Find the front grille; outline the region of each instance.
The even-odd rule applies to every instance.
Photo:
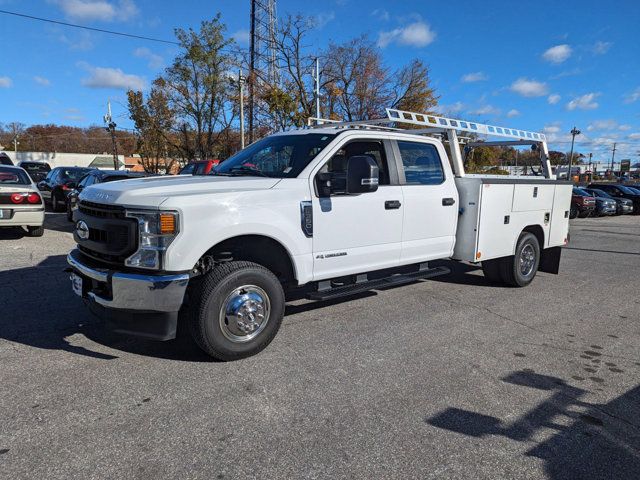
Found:
[[[116,265],[123,265],[125,260],[136,251],[138,240],[136,219],[125,217],[125,208],[120,206],[100,204],[82,200],[79,204],[76,220],[85,222],[89,230],[89,237],[83,240],[74,235],[80,250],[86,255],[100,262]]]
[[[121,206],[101,204],[82,200],[79,205],[79,209],[83,214],[99,218],[125,218],[125,208]]]

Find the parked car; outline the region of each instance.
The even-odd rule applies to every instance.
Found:
[[[82,177],[75,188],[71,189],[66,198],[66,204],[67,218],[69,221],[73,221],[73,211],[77,208],[78,198],[79,194],[86,188],[92,185],[108,182],[144,177],[146,173],[131,172],[115,170],[93,170]]]
[[[573,219],[577,217],[584,218],[596,211],[596,202],[595,198],[586,192],[574,186],[572,193],[572,197],[570,211],[570,218]]]
[[[591,215],[595,216],[616,215],[617,211],[617,205],[615,200],[611,198],[599,197],[594,194],[588,190],[579,187],[574,189],[584,193],[584,195],[594,197],[596,202],[596,206],[595,210]]]
[[[602,190],[595,188],[584,188],[584,190],[596,197],[596,202],[600,198],[610,199],[616,202],[616,214],[620,215],[623,214],[629,214],[633,212],[633,202],[629,199],[618,197],[613,197],[607,193]]]
[[[0,165],[0,227],[27,227],[30,236],[37,237],[42,236],[44,232],[44,202],[35,184],[24,169],[12,166]]]
[[[17,165],[24,169],[30,177],[36,184],[41,181],[45,179],[48,174],[51,170],[51,168],[49,164],[45,162],[26,161],[22,161]]]
[[[46,178],[38,183],[37,185],[45,202],[50,203],[54,212],[60,211],[65,207],[67,194],[76,186],[78,181],[86,174],[96,169],[80,167],[56,167],[47,174]]]
[[[189,163],[179,171],[178,175],[206,175],[210,173],[213,168],[221,162],[216,159],[212,160],[194,161]]]
[[[591,183],[588,188],[597,188],[604,191],[612,196],[616,198],[625,198],[631,200],[633,203],[633,214],[640,214],[640,193],[636,192],[635,190],[624,185],[619,184]]]
[[[14,165],[12,160],[11,159],[6,153],[2,152],[0,152],[0,165],[5,165],[12,166]]]

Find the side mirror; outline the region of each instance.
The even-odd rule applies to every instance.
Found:
[[[347,181],[346,190],[347,194],[357,194],[370,192],[374,192],[378,189],[379,181],[379,169],[376,163],[372,157],[363,155],[349,157],[347,164]]]

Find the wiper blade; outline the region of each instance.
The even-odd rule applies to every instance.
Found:
[[[242,175],[255,176],[266,177],[270,178],[271,176],[255,168],[244,166],[235,166],[230,169],[228,173],[232,175]]]

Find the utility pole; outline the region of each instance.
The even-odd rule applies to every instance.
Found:
[[[119,169],[118,161],[117,144],[115,134],[116,123],[112,119],[110,100],[108,102],[108,113],[104,115],[103,119],[106,125],[105,129],[111,134],[113,153],[113,157],[114,171]]]
[[[251,0],[250,32],[250,54],[249,77],[249,143],[253,143],[254,111],[254,94],[255,72],[256,42],[256,0]]]
[[[570,132],[572,136],[571,150],[570,153],[568,165],[568,166],[567,178],[570,182],[572,178],[571,172],[573,155],[574,145],[576,135],[579,135],[581,132],[574,126],[572,130]]]
[[[320,78],[319,63],[319,59],[320,58],[316,57],[315,62],[315,85],[316,107],[316,118],[321,118],[320,109]]]
[[[239,86],[240,104],[240,127],[241,145],[241,149],[245,149],[245,138],[244,115],[244,84],[246,79],[242,74],[242,70],[239,70],[238,79]]]
[[[592,153],[589,153],[589,168],[590,174],[591,176],[590,181],[593,181],[594,179],[594,173],[592,169]]]
[[[614,160],[616,149],[617,142],[614,142],[612,151],[611,164],[611,173],[613,176],[614,172]]]

